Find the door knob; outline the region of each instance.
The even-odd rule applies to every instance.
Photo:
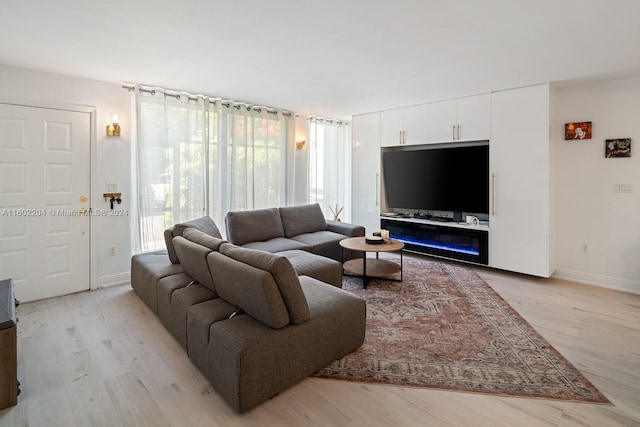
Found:
[[[79,213],[81,214],[85,214],[87,211],[87,209],[83,207],[79,209]]]
[[[83,195],[80,197],[80,201],[82,202],[86,202],[87,200],[87,196]]]

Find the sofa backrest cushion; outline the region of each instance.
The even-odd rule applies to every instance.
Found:
[[[179,261],[175,250],[173,246],[173,238],[175,237],[182,236],[184,231],[188,228],[195,228],[213,237],[220,238],[222,237],[218,228],[212,219],[207,216],[203,216],[203,217],[182,223],[179,223],[165,230],[164,234],[165,244],[166,244],[169,257],[172,263],[177,264]]]
[[[292,324],[298,324],[304,322],[310,319],[310,310],[305,296],[303,292],[297,275],[289,259],[284,256],[263,251],[239,247],[228,243],[220,246],[220,252],[229,257],[252,266],[269,272],[273,276],[287,308],[288,313]]]
[[[227,256],[219,252],[211,252],[207,257],[208,264],[217,288],[218,295],[227,302],[240,308],[257,320],[275,329],[279,329],[289,324],[290,320],[286,307],[274,278],[269,272],[252,266]]]
[[[188,228],[183,231],[182,237],[190,241],[201,245],[213,250],[217,251],[222,243],[226,243],[226,240],[219,238],[211,236],[197,229],[193,228]]]
[[[281,218],[286,238],[290,238],[301,234],[327,230],[327,224],[321,209],[320,205],[316,203],[307,205],[286,207],[279,208]]]
[[[213,251],[209,248],[188,240],[181,236],[173,238],[173,245],[184,272],[186,273],[199,283],[204,286],[215,292],[216,290],[209,268],[207,261],[207,255]]]
[[[225,222],[228,240],[237,245],[243,245],[250,242],[265,241],[279,237],[284,237],[284,231],[279,213],[277,208],[264,209],[247,211],[236,211],[228,212],[225,218]]]

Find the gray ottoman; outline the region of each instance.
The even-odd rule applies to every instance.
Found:
[[[290,250],[288,251],[278,252],[278,254],[286,257],[291,263],[298,276],[306,275],[339,288],[342,288],[342,267],[341,263],[333,259],[314,254],[300,250]]]

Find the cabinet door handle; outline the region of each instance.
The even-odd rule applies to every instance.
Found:
[[[496,190],[495,192],[496,187],[495,182],[496,184],[496,174],[492,172],[491,179],[492,184],[491,193],[492,191],[491,215],[495,217],[497,213],[496,210]]]
[[[400,145],[403,144],[403,134],[401,129],[399,132],[399,143]]]
[[[458,123],[456,126],[457,132],[456,139],[459,140],[460,140],[460,126]]]
[[[380,202],[379,201],[379,173],[376,173],[375,176],[375,205],[378,206],[379,206]]]
[[[455,137],[455,133],[456,125],[454,125],[456,124],[452,125],[452,140],[453,140],[457,139]]]

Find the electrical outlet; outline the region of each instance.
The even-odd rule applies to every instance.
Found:
[[[589,252],[588,244],[584,243],[582,243],[581,246],[581,253],[586,254]]]
[[[114,245],[112,245],[108,247],[108,250],[109,256],[115,256],[117,253],[116,246]]]
[[[111,193],[118,192],[118,183],[116,182],[107,182],[106,185],[106,191]]]

